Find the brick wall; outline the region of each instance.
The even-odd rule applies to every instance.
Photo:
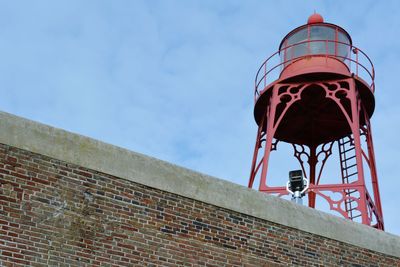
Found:
[[[274,223],[152,188],[119,178],[6,145],[0,145],[0,266],[267,266],[292,265],[305,266],[400,266],[400,259]]]

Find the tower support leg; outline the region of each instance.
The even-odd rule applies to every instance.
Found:
[[[310,169],[309,182],[311,186],[314,186],[316,183],[316,166],[318,162],[317,156],[316,153],[316,146],[314,145],[312,146],[310,146],[310,154],[308,162],[309,164]],[[311,191],[308,194],[309,207],[315,208],[315,204],[316,196],[315,192]]]
[[[278,90],[274,86],[270,100],[270,103],[266,118],[266,136],[263,161],[262,165],[260,181],[259,190],[262,190],[266,188],[268,165],[270,154],[272,150],[272,144],[274,135],[276,130],[275,123],[276,108],[279,102],[278,95]]]
[[[376,227],[380,229],[384,230],[383,214],[382,209],[379,190],[379,186],[377,173],[373,142],[371,126],[369,118],[365,115],[365,125],[366,123],[365,131],[368,153],[368,163],[371,173],[371,178],[373,193],[373,207],[371,207],[373,213],[375,214],[377,222]],[[364,113],[365,114],[365,110]]]
[[[351,104],[351,121],[349,121],[350,126],[353,136],[355,151],[356,155],[357,171],[358,181],[357,179],[358,190],[360,195],[358,205],[358,209],[361,213],[362,223],[370,225],[370,220],[368,214],[367,201],[365,187],[365,183],[364,174],[361,142],[360,133],[360,112],[361,104],[358,92],[357,92],[354,79],[349,79],[350,86],[348,94],[348,98]]]

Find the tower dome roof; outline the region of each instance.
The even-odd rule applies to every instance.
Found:
[[[324,21],[323,17],[319,14],[317,13],[315,13],[310,16],[309,17],[307,23],[310,24],[319,23],[323,23]]]

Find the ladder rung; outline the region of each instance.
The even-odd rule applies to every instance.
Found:
[[[353,156],[352,156],[346,159],[346,160],[350,160],[356,157],[356,155],[355,155]]]
[[[345,205],[349,205],[352,206],[353,202],[357,202],[354,200],[350,200],[345,202],[347,204]]]
[[[353,146],[349,148],[348,149],[343,151],[342,154],[343,154],[355,149],[355,147]]]
[[[348,190],[350,191],[346,192],[346,195],[349,195],[357,191],[358,190],[354,189],[352,190]],[[355,200],[351,199],[349,199],[353,201]]]
[[[352,199],[345,202],[345,203],[349,205],[353,203],[354,202],[355,202],[357,201]]]
[[[347,179],[352,176],[356,175],[358,172],[355,172],[351,174],[346,176],[345,178],[347,178]]]
[[[361,216],[361,214],[358,215],[349,217],[352,219],[353,219],[357,218]]]
[[[347,179],[347,177],[343,171],[342,175],[343,173],[343,180]]]
[[[340,142],[341,145],[344,145],[351,142],[353,140],[349,139],[348,141],[344,142]],[[343,141],[343,139],[340,140]]]
[[[347,170],[348,170],[348,169],[353,167],[357,165],[357,163],[354,164],[350,166],[348,166],[342,169]]]
[[[350,158],[354,156],[352,156],[348,158],[347,158],[345,153],[342,153],[344,154],[340,155],[344,157],[341,157],[342,165],[344,164],[345,166],[347,162],[353,158]]]
[[[349,212],[350,212],[357,209],[357,207],[353,207],[355,208],[352,208],[346,211]]]

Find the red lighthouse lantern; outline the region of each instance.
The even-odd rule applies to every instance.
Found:
[[[259,182],[258,190],[280,196],[294,194],[293,190],[297,190],[296,198],[307,195],[309,207],[315,208],[316,202],[320,200],[328,203],[331,210],[336,211],[344,217],[380,229],[384,229],[370,121],[375,106],[374,93],[374,67],[367,55],[353,45],[350,35],[341,27],[324,21],[321,15],[314,14],[308,18],[308,23],[295,29],[284,37],[277,52],[263,62],[257,73],[255,81],[255,101],[254,114],[258,129],[250,177],[248,186],[252,188],[255,181]],[[269,183],[275,178],[268,176],[269,159],[278,146],[279,142],[285,142],[292,145],[294,152],[294,157],[298,160],[305,183],[301,182],[295,189],[294,183],[299,181],[299,172],[291,172],[288,185],[273,186]],[[340,172],[335,178],[335,182],[325,182],[324,165],[331,157],[333,150],[338,152],[337,163],[340,167]]]

